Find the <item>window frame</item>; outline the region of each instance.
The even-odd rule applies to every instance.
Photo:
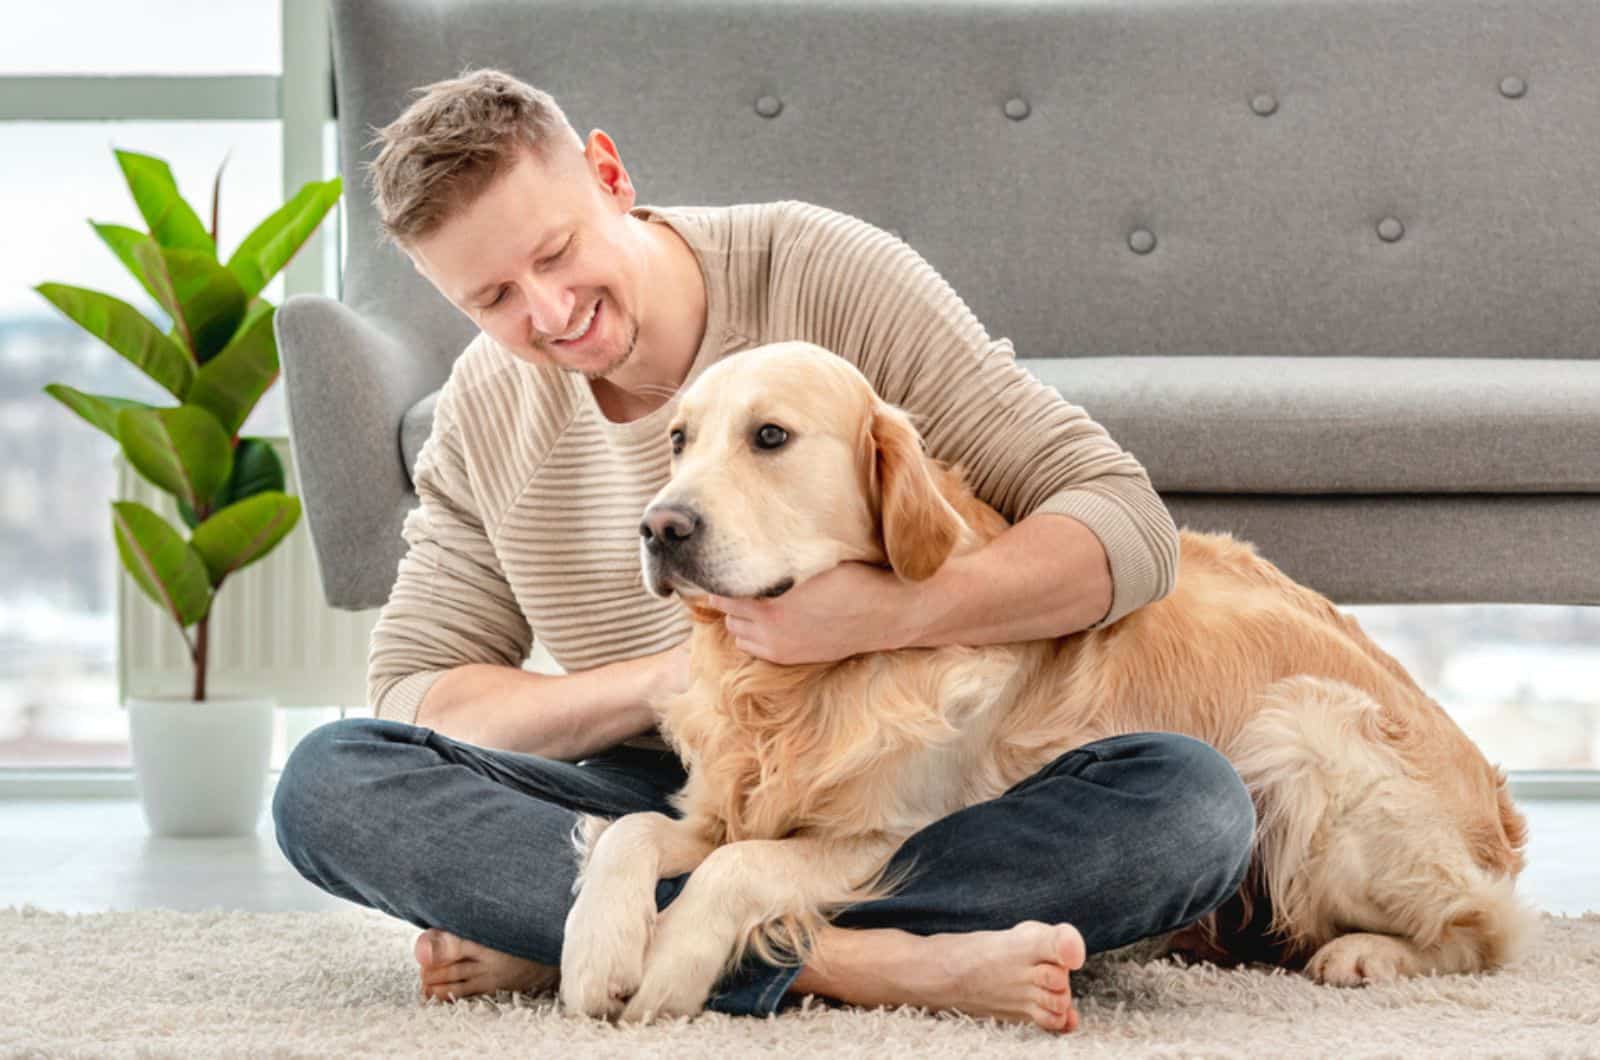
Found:
[[[141,120],[199,121],[236,120],[279,120],[282,140],[281,189],[285,201],[305,183],[325,178],[324,130],[335,116],[330,33],[326,0],[280,0],[282,74],[216,75],[0,75],[0,122],[27,121],[51,122]],[[0,799],[137,797],[133,768],[46,767],[0,767]],[[321,225],[284,269],[284,296],[342,290],[342,255],[329,255],[327,239],[338,239],[342,204],[327,224]]]
[[[215,120],[280,120],[282,140],[282,193],[285,200],[306,182],[324,179],[324,124],[335,116],[327,0],[279,0],[282,35],[282,74],[241,75],[104,76],[98,75],[0,75],[0,121]],[[285,296],[327,290],[325,233],[330,226],[322,225],[284,270]]]

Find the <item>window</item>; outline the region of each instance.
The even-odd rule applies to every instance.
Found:
[[[322,0],[157,0],[134,6],[118,0],[61,0],[9,10],[0,45],[0,155],[9,161],[0,177],[0,216],[9,252],[0,256],[0,451],[0,676],[0,767],[129,766],[128,731],[117,684],[116,590],[123,573],[109,527],[109,501],[116,495],[115,444],[42,392],[49,381],[164,404],[168,397],[127,362],[58,314],[32,287],[49,280],[108,292],[159,318],[164,317],[89,226],[90,219],[144,227],[112,152],[113,146],[158,156],[169,162],[182,192],[208,222],[214,179],[225,156],[218,235],[223,256],[284,200],[285,189],[336,172],[331,103],[323,92],[282,93],[282,84],[326,84],[328,44]],[[322,255],[303,255],[263,293],[275,303],[297,290],[336,291],[338,211],[323,224]],[[281,382],[267,392],[242,431],[280,437],[287,427]],[[287,740],[316,711],[282,712],[281,726],[274,764],[281,764]]]
[[[1493,762],[1515,770],[1600,770],[1600,608],[1518,605],[1400,605],[1346,607],[1378,645],[1397,659],[1425,691],[1442,706]]]
[[[119,0],[55,0],[51,2],[8,5],[4,34],[0,34],[0,75],[121,74],[279,74],[282,69],[282,40],[278,0],[142,0],[137,4]]]

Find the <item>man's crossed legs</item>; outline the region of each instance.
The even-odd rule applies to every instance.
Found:
[[[768,1014],[810,992],[855,1005],[912,1004],[1071,1030],[1076,1024],[1068,976],[1086,956],[1183,927],[1214,909],[1236,891],[1248,864],[1255,819],[1249,794],[1225,757],[1200,741],[1170,733],[1140,733],[1103,740],[1066,753],[1001,796],[938,820],[906,840],[891,863],[914,859],[915,873],[898,894],[839,912],[804,968],[773,966],[750,956],[718,984],[708,1007],[732,1014]],[[383,911],[425,929],[416,944],[425,997],[457,998],[504,989],[538,992],[555,984],[577,865],[569,836],[580,812],[610,816],[645,811],[673,814],[666,797],[685,781],[681,766],[671,753],[622,746],[577,764],[460,743],[426,728],[368,717],[323,724],[300,741],[285,766],[272,804],[278,844],[298,872],[327,892]],[[658,883],[657,908],[666,908],[689,878],[683,875]]]

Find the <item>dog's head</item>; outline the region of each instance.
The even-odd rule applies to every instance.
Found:
[[[706,370],[685,392],[668,432],[673,453],[671,479],[646,508],[641,526],[641,557],[646,587],[655,595],[714,593],[732,597],[773,596],[843,561],[887,562],[902,577],[918,581],[931,575],[952,552],[965,529],[960,515],[941,494],[910,417],[877,397],[865,377],[850,363],[810,343],[786,342],[756,348],[724,359]]]

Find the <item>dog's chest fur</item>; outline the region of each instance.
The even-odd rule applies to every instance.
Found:
[[[879,833],[906,836],[959,808],[996,796],[1015,779],[1001,774],[990,748],[995,722],[1014,698],[1022,673],[1013,648],[952,648],[880,653],[826,665],[779,667],[731,653],[713,628],[697,627],[696,657],[707,662],[688,691],[666,702],[662,730],[687,764],[690,779],[674,801],[686,817],[703,819],[711,838],[719,843],[815,831],[838,837]]]

